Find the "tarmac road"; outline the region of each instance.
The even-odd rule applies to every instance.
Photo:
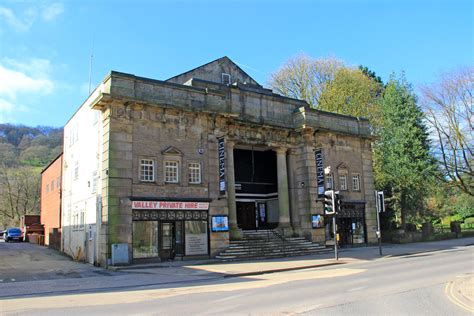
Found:
[[[198,315],[219,314],[242,315],[283,315],[306,314],[329,315],[471,315],[474,311],[473,301],[460,296],[459,288],[464,286],[467,291],[472,290],[474,283],[474,246],[463,246],[409,255],[402,255],[329,267],[265,274],[256,276],[210,279],[203,283],[184,283],[170,287],[144,287],[121,291],[57,295],[33,298],[24,298],[0,301],[0,305],[6,314],[65,315],[133,314],[148,315]]]

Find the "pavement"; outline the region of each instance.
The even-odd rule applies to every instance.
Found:
[[[0,243],[0,279],[8,280],[13,272],[16,276],[15,281],[8,281],[8,291],[0,291],[0,299],[34,296],[46,296],[71,293],[85,293],[108,292],[130,289],[137,289],[149,287],[174,288],[193,285],[206,284],[226,278],[234,278],[292,270],[327,267],[332,265],[351,266],[372,261],[388,260],[405,256],[409,257],[424,256],[431,252],[442,251],[454,251],[459,247],[474,246],[474,237],[451,240],[383,246],[383,256],[379,256],[379,247],[363,247],[340,249],[340,259],[336,261],[331,253],[308,256],[240,262],[220,263],[215,260],[191,261],[178,261],[117,267],[107,270],[76,262],[49,249],[29,244],[8,244],[9,250],[4,247],[5,243]],[[470,277],[453,281],[446,291],[454,301],[467,306],[473,306],[474,299],[472,291],[474,287],[474,279]],[[14,259],[14,251],[24,260],[19,261]],[[30,269],[21,276],[21,270]],[[9,268],[3,268],[5,262],[9,264]],[[18,267],[17,262],[27,261]],[[43,277],[38,280],[38,275]]]

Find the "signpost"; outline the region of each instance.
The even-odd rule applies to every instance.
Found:
[[[379,251],[380,256],[382,256],[382,250],[381,235],[380,214],[381,212],[385,212],[384,195],[383,191],[375,191],[376,202],[377,226],[377,230],[376,234],[378,239]]]

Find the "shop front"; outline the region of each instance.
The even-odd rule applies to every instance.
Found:
[[[365,203],[352,203],[348,202],[342,204],[342,208],[336,217],[337,232],[339,236],[338,244],[342,247],[349,247],[367,243],[365,217]],[[326,239],[330,244],[334,237],[333,235],[332,216],[325,216]]]
[[[209,201],[175,201],[153,200],[132,200],[132,214],[133,226],[132,230],[133,258],[134,261],[146,260],[169,260],[202,257],[209,257],[209,244],[208,221]]]

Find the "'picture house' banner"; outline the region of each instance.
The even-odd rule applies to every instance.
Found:
[[[316,149],[315,154],[316,161],[317,175],[318,198],[323,198],[325,189],[324,186],[324,170],[323,159],[322,150],[320,149]]]
[[[219,187],[220,195],[225,195],[226,191],[225,172],[225,148],[224,137],[219,137],[217,138],[218,144],[218,149],[219,169]]]

